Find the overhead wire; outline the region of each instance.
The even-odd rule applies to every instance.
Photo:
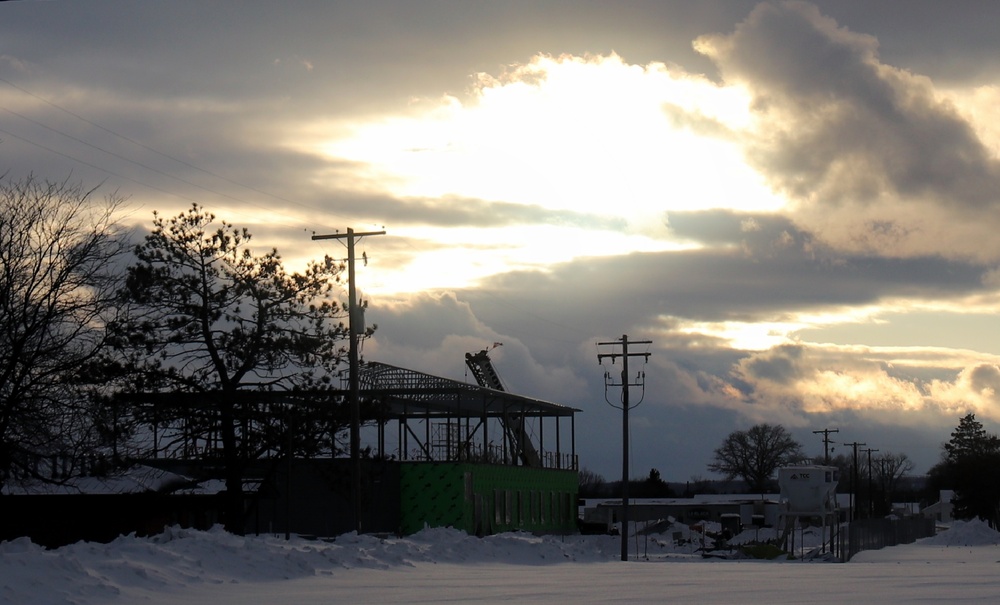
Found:
[[[91,126],[140,148],[189,168],[225,182],[288,204],[296,205],[304,209],[346,219],[346,217],[278,195],[233,179],[196,165],[152,147],[87,118],[1,76],[0,81],[28,96]],[[6,107],[7,112],[35,125],[46,129],[81,144],[160,175],[221,197],[255,206],[264,209],[269,209],[261,204],[192,182],[186,179],[126,157],[40,122]],[[196,201],[191,197],[159,187],[133,177],[129,177],[102,166],[81,159],[72,155],[13,133],[6,129],[0,128],[0,132],[49,152],[118,178],[124,179],[150,189],[190,201]]]
[[[210,189],[140,162],[86,141],[80,138],[52,127],[12,110],[4,108],[5,111],[31,123],[113,157],[163,176],[216,195],[226,197],[235,201],[246,201],[228,194]],[[92,164],[86,164],[103,171],[108,171]],[[86,163],[76,158],[69,158],[82,163]],[[130,178],[120,175],[115,175],[121,178]],[[139,183],[145,186],[150,186],[145,183]],[[71,157],[65,154],[59,154],[68,157]],[[22,140],[27,140],[18,136]],[[137,182],[133,179],[128,179]]]
[[[75,157],[32,140],[26,138],[11,132],[0,126],[0,132],[33,146],[37,147],[46,151],[108,174],[117,178],[123,179],[137,184],[166,194],[175,196],[193,202],[197,201],[192,198],[173,192],[166,190],[156,186],[115,172],[97,165]]]
[[[46,98],[6,78],[0,77],[1,82],[40,102],[90,126],[113,136],[139,148],[188,168],[224,182],[285,203],[338,218],[350,220],[344,216],[287,198],[231,178],[162,151],[88,118]],[[80,144],[163,177],[213,195],[265,209],[270,209],[265,205],[206,186],[100,146],[8,108],[4,108],[9,114]],[[0,131],[13,138],[69,160],[149,189],[187,201],[197,203],[196,199],[171,188],[165,188],[78,157],[0,127]],[[548,318],[514,303],[495,291],[488,301],[516,311],[523,317],[528,316],[542,323],[551,325],[562,330],[588,337],[592,335],[585,330]],[[415,249],[413,243],[403,238],[402,245]],[[323,249],[330,251],[329,243],[321,243]],[[575,342],[566,337],[562,342]]]

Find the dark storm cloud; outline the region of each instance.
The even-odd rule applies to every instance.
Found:
[[[160,10],[146,3],[124,2],[96,2],[87,6],[59,3],[26,3],[20,7],[4,7],[18,19],[21,33],[12,32],[11,47],[39,79],[52,78],[154,98],[182,98],[203,95],[207,98],[294,98],[299,107],[314,111],[323,104],[332,110],[378,99],[397,102],[379,95],[401,83],[414,84],[435,74],[414,70],[414,65],[434,58],[433,52],[443,53],[447,47],[418,44],[404,32],[426,32],[412,16],[420,11],[412,4],[335,2],[323,4],[261,3],[206,5],[199,2],[174,2]],[[41,31],[51,44],[37,43]],[[65,48],[75,49],[67,56]]]
[[[907,0],[904,5],[894,2],[855,2],[834,0],[815,2],[821,11],[854,31],[868,32],[876,36],[880,43],[880,55],[886,63],[905,67],[915,72],[929,75],[936,83],[953,84],[971,81],[988,81],[996,78],[1000,64],[996,49],[996,35],[994,24],[1000,21],[1000,4],[975,0],[953,0],[944,5],[938,0]]]
[[[107,0],[84,4],[45,2],[6,3],[2,10],[10,27],[3,29],[6,53],[28,65],[35,76],[160,98],[186,97],[195,92],[225,98],[272,96],[293,98],[300,107],[316,111],[367,107],[368,112],[395,106],[412,95],[462,94],[472,74],[529,59],[534,53],[609,53],[616,50],[631,60],[642,63],[667,57],[708,69],[712,65],[689,48],[693,35],[732,24],[748,11],[753,1],[729,2],[725,9],[682,2],[666,3],[649,1],[588,5],[584,11],[576,1],[563,0],[541,3],[519,0],[501,3],[434,0],[416,3],[397,0],[216,4],[182,1],[166,5]]]
[[[837,254],[811,242],[812,238],[779,220],[711,212],[696,229],[694,214],[670,224],[684,226],[683,233],[711,233],[718,240],[729,236],[732,246],[678,252],[638,253],[620,257],[581,259],[555,267],[544,273],[520,272],[494,277],[477,292],[469,292],[469,296],[486,300],[495,292],[524,292],[534,308],[545,308],[558,302],[543,300],[548,295],[577,303],[559,312],[563,321],[606,322],[617,316],[652,318],[664,314],[699,320],[761,320],[779,316],[788,311],[827,308],[831,306],[874,303],[885,297],[901,296],[945,298],[986,291],[981,278],[988,267],[931,257],[897,259]],[[739,226],[755,219],[763,228],[746,232]]]
[[[810,234],[797,227],[790,217],[777,214],[755,213],[743,213],[727,210],[710,210],[706,211],[671,211],[666,216],[666,222],[672,234],[681,239],[703,243],[709,247],[731,245],[742,242],[753,242],[755,247],[770,244],[782,247],[782,241],[791,237],[798,241],[800,247],[813,239]]]
[[[536,53],[620,53],[628,62],[675,61],[691,72],[714,71],[715,66],[691,49],[690,40],[707,31],[727,31],[749,13],[755,3],[627,2],[581,8],[574,2],[531,3],[386,2],[303,4],[244,3],[239,6],[178,2],[168,5],[106,1],[83,5],[60,3],[7,3],[1,8],[5,62],[18,68],[3,75],[110,128],[198,166],[290,199],[312,195],[304,185],[319,169],[317,159],[290,153],[274,145],[284,126],[307,113],[320,119],[347,111],[361,116],[400,106],[408,97],[463,94],[472,74],[526,59]],[[862,61],[874,52],[872,37],[842,34],[810,18],[802,7],[758,9],[733,35],[749,51],[722,64],[723,71],[770,77],[768,90],[785,98],[811,91],[812,95],[836,94],[842,102],[862,100],[866,115],[844,124],[845,116],[795,135],[757,158],[776,171],[786,186],[798,187],[840,165],[852,166],[892,155],[894,161],[882,167],[899,191],[936,191],[950,184],[958,187],[948,199],[978,201],[993,171],[954,120],[905,81],[894,83],[874,72]],[[893,11],[855,9],[852,2],[821,3],[853,29],[895,35]],[[918,2],[900,18],[922,44],[938,27],[928,3]],[[89,167],[35,148],[31,169],[43,173],[88,173]],[[978,22],[961,2],[939,24],[952,32]],[[975,28],[968,38],[947,40],[950,54],[980,47],[985,39]],[[876,191],[882,181],[847,178],[829,190]],[[684,114],[689,127],[724,135],[716,123]],[[947,150],[927,151],[928,140],[952,141]],[[916,116],[898,109],[909,93]],[[855,75],[866,84],[832,84]],[[49,109],[34,118],[44,120],[60,112]],[[98,161],[97,165],[122,175],[120,168]],[[166,161],[151,165],[184,172]],[[885,126],[893,120],[904,122],[899,129]],[[936,55],[918,46],[916,55]],[[784,71],[761,69],[773,63]],[[416,206],[434,212],[433,204]],[[817,78],[826,72],[837,78]]]
[[[779,187],[799,197],[822,203],[860,202],[873,204],[886,194],[905,198],[930,199],[953,209],[979,210],[997,204],[1000,168],[990,152],[977,137],[972,127],[949,105],[937,99],[929,81],[879,62],[876,38],[846,30],[810,4],[761,5],[728,36],[704,37],[699,43],[719,65],[726,82],[746,84],[754,95],[755,110],[764,117],[767,130],[763,141],[747,154]]]
[[[819,350],[795,345],[758,352],[742,352],[705,342],[693,345],[689,337],[670,332],[654,334],[649,363],[633,365],[633,370],[645,372],[646,389],[633,391],[632,400],[642,402],[632,413],[633,464],[636,469],[660,468],[667,476],[682,480],[692,475],[704,475],[713,450],[729,432],[759,421],[785,423],[811,454],[820,455],[821,445],[809,431],[825,427],[839,427],[845,439],[866,441],[876,447],[909,453],[921,473],[937,460],[937,445],[947,437],[950,414],[928,415],[918,410],[860,411],[845,407],[804,410],[804,403],[795,397],[794,383],[824,371],[851,375],[852,368],[887,369],[885,362],[858,360],[856,352]],[[609,427],[620,427],[621,414],[604,399],[616,402],[620,392],[604,387],[604,371],[617,372],[620,366],[598,365],[596,341],[611,339],[617,319],[592,313],[590,323],[574,324],[573,306],[589,304],[571,292],[545,297],[545,302],[508,291],[488,298],[466,297],[473,292],[413,298],[404,308],[377,303],[368,316],[380,324],[373,347],[365,350],[367,357],[469,381],[464,372],[464,354],[487,347],[496,340],[505,344],[491,352],[498,372],[512,391],[583,409],[576,422],[577,449],[583,465],[613,478],[620,469],[614,465],[621,443],[608,437]],[[954,376],[954,372],[916,368],[925,382]],[[633,338],[652,335],[647,328],[625,324]],[[897,376],[906,373],[902,367],[891,370]]]
[[[995,393],[1000,391],[1000,367],[993,365],[982,364],[972,369],[969,373],[970,386],[977,392],[989,391]]]
[[[747,361],[743,367],[749,373],[758,378],[780,383],[788,383],[801,376],[802,371],[797,362],[802,356],[802,346],[787,345],[773,349],[765,354],[759,355]]]

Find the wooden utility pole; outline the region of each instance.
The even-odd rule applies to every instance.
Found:
[[[830,464],[829,446],[831,442],[829,437],[830,433],[838,433],[840,429],[825,429],[821,430],[814,430],[813,433],[816,434],[823,434],[824,450],[825,454],[824,458],[826,466]]]
[[[348,228],[346,234],[313,235],[312,240],[347,239],[349,298],[348,302],[349,322],[349,401],[351,417],[350,442],[352,469],[352,498],[355,528],[358,534],[362,533],[361,512],[360,418],[358,337],[365,331],[364,323],[358,312],[355,276],[355,242],[365,236],[384,235],[385,231],[355,233],[352,228]]]
[[[867,448],[866,450],[861,450],[867,453],[868,490],[868,518],[872,518],[874,514],[873,485],[871,461],[871,456],[872,452],[878,452],[878,449]]]
[[[622,386],[621,408],[623,413],[622,428],[622,512],[621,561],[628,561],[629,488],[629,387],[634,386],[644,386],[644,373],[640,374],[633,383],[629,382],[628,360],[631,356],[640,356],[648,360],[650,352],[630,353],[628,349],[629,344],[651,344],[651,341],[629,341],[627,335],[623,335],[620,341],[606,342],[599,342],[597,346],[621,346],[621,352],[613,352],[604,354],[598,353],[599,364],[604,358],[611,358],[613,364],[618,356],[623,359],[623,367],[621,375],[621,382],[616,384],[611,378],[609,373],[605,373],[606,401],[607,399],[607,386]],[[607,401],[614,407],[620,407]]]
[[[851,521],[855,520],[857,517],[856,509],[857,501],[857,493],[858,459],[858,448],[867,444],[864,443],[854,442],[852,443],[844,443],[844,445],[851,446],[853,449],[853,459],[851,485]]]

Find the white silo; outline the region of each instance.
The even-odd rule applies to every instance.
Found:
[[[787,513],[792,514],[821,514],[835,510],[836,490],[839,478],[839,471],[836,467],[817,465],[802,465],[786,467],[779,469],[780,500],[787,503]]]

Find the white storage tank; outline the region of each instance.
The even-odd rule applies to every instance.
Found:
[[[817,465],[802,465],[780,468],[778,473],[781,500],[788,503],[788,511],[794,513],[820,513],[834,510],[835,506],[836,490],[839,478],[839,471],[836,467]]]

